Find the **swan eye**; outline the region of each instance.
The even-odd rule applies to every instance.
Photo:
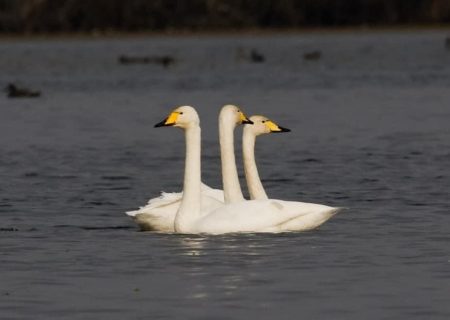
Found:
[[[265,120],[261,120],[262,123],[265,123],[267,121]]]
[[[184,112],[179,112],[180,115],[184,114],[182,113]]]

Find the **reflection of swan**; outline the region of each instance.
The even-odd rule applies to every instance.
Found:
[[[183,237],[181,240],[181,246],[182,246],[184,250],[183,249],[182,255],[191,256],[197,256],[201,255],[203,248],[204,250],[204,245],[203,241],[206,239],[204,237],[200,237],[202,238],[195,236],[198,238],[188,237]]]
[[[235,176],[223,176],[225,201],[229,204],[219,207],[206,215],[201,212],[201,135],[200,122],[197,113],[193,107],[184,106],[174,110],[162,125],[179,127],[185,130],[186,142],[186,159],[182,200],[175,219],[175,231],[181,233],[201,233],[220,234],[234,232],[280,232],[294,230],[306,230],[316,227],[334,215],[340,209],[316,204],[276,200],[239,200],[240,193],[239,182],[234,180]],[[222,155],[222,160],[234,158],[234,153],[230,156],[232,149],[229,143],[234,139],[227,137],[222,142],[224,131],[223,122],[220,122],[221,150],[228,150],[230,154]],[[233,106],[225,106],[220,113],[226,112],[228,120],[234,118],[237,123],[243,115],[236,106],[232,114]],[[230,172],[236,168],[226,160],[225,165],[222,169],[223,174]]]
[[[256,115],[250,117],[250,119],[253,123],[253,125],[244,127],[242,144],[244,167],[247,185],[251,199],[268,199],[267,195],[260,180],[255,160],[255,140],[258,135],[279,132],[288,132],[291,130],[279,126],[264,116]]]

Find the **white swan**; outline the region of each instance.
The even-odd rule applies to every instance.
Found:
[[[186,138],[186,158],[182,200],[175,218],[175,232],[182,233],[201,233],[218,234],[240,232],[277,232],[290,231],[293,225],[298,230],[307,230],[313,228],[327,220],[341,209],[322,205],[278,200],[238,200],[240,189],[231,189],[237,185],[234,180],[233,165],[228,162],[221,172],[230,173],[230,177],[223,176],[225,201],[229,203],[216,209],[209,213],[205,214],[201,212],[201,133],[199,117],[194,108],[187,106],[176,108],[167,119],[174,119],[173,123],[167,123],[163,125],[171,125],[184,129]],[[225,106],[220,113],[226,112],[227,116],[222,119],[234,117],[237,123],[242,114],[236,106]],[[229,143],[233,138],[221,136],[228,131],[223,127],[224,122],[219,122],[221,139],[221,149],[233,150]],[[230,160],[234,155],[227,154],[221,158]]]
[[[126,212],[127,215],[133,218],[135,222],[139,225],[140,229],[144,231],[157,231],[169,233],[174,231],[174,225],[175,217],[180,205],[183,193],[181,192],[174,192],[172,193],[162,192],[160,196],[150,199],[146,206],[139,208],[141,209]],[[207,213],[224,204],[224,196],[222,190],[214,189],[201,182],[201,188],[202,200],[201,211]],[[178,114],[173,112],[171,115],[159,123],[154,127],[170,126],[174,124]]]
[[[263,199],[262,194],[267,200],[267,197],[261,183],[256,166],[254,154],[255,138],[260,135],[275,132],[287,132],[291,130],[279,126],[272,121],[265,117],[257,115],[250,117],[250,121],[241,113],[238,118],[238,123],[254,123],[254,125],[244,126],[243,137],[243,145],[244,167],[246,175],[246,179],[250,194],[251,199]],[[149,200],[147,205],[135,211],[128,211],[127,215],[131,216],[138,224],[142,230],[151,231],[174,232],[174,224],[175,216],[181,202],[182,192],[178,192],[170,193],[162,192],[161,196]],[[202,199],[202,212],[209,212],[221,205],[224,201],[224,194],[222,190],[212,188],[202,183],[201,187]],[[223,108],[219,118],[222,119],[222,128],[231,135],[234,127],[237,123],[233,116],[229,117],[228,114],[235,114],[237,106],[229,106]],[[227,169],[226,175],[233,175],[237,180],[237,172],[234,165],[234,168]],[[223,143],[221,148],[228,148],[227,144]],[[227,154],[226,150],[222,150],[221,155]],[[225,163],[227,156],[224,156],[222,166]],[[234,157],[229,160],[235,163]],[[234,155],[234,149],[232,152],[228,154]]]
[[[268,197],[261,182],[258,172],[255,159],[255,145],[256,137],[263,134],[285,132],[289,132],[289,129],[277,125],[277,124],[266,117],[259,115],[250,116],[250,119],[253,123],[253,125],[244,127],[243,134],[242,145],[244,168],[248,191],[249,191],[250,199],[268,199]]]

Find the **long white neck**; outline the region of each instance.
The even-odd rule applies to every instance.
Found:
[[[241,189],[238,176],[235,158],[234,147],[234,132],[235,124],[231,122],[222,112],[219,117],[219,133],[221,157],[222,177],[224,196],[225,203],[231,203],[243,201],[244,199]]]
[[[261,182],[258,172],[255,159],[255,144],[256,136],[251,130],[250,126],[245,126],[243,133],[243,154],[244,168],[247,185],[249,192],[251,200],[258,199],[268,199],[268,197]]]
[[[185,169],[184,178],[183,194],[180,206],[175,219],[175,232],[188,233],[192,230],[192,227],[196,220],[200,218],[201,206],[201,128],[197,125],[192,125],[194,126],[185,129],[186,147]]]

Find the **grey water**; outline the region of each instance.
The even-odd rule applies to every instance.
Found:
[[[403,32],[339,33],[148,37],[91,39],[0,40],[0,86],[13,82],[42,91],[40,99],[8,99],[4,93],[0,98],[0,319],[422,319],[450,319],[450,51],[444,47],[445,31],[407,31]],[[178,105],[194,105],[200,113],[203,139],[203,181],[214,187],[221,188],[217,119],[220,107],[227,103],[238,104],[247,115],[263,114],[293,132],[264,136],[257,139],[257,162],[267,193],[274,198],[349,207],[316,230],[301,233],[200,236],[141,232],[124,211],[138,208],[161,191],[181,191],[184,160],[184,140],[181,130],[152,127]],[[176,61],[173,65],[119,65],[117,59],[121,55],[172,55]],[[266,58],[257,64],[247,57],[253,48]],[[319,49],[322,54],[319,60],[304,60],[303,54]],[[240,140],[241,128],[236,129],[237,160],[241,174]]]

